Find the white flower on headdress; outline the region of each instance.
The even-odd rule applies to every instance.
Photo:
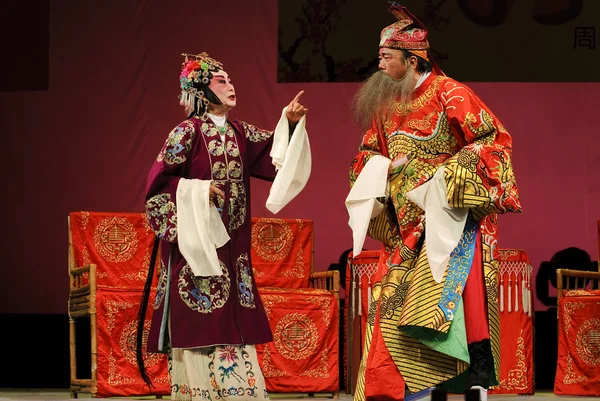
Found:
[[[384,29],[381,34],[380,46],[382,46],[388,38],[389,39],[393,34],[395,29],[391,26]]]

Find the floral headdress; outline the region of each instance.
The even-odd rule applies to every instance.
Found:
[[[202,115],[203,120],[207,118],[206,113],[208,109],[209,99],[207,98],[208,86],[212,77],[212,72],[216,72],[223,69],[222,64],[210,57],[207,53],[193,54],[181,53],[185,58],[180,76],[180,86],[182,90],[180,98],[180,105],[184,106],[188,112],[195,112]]]

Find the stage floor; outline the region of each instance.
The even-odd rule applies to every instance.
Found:
[[[29,401],[36,400],[71,400],[69,391],[65,389],[0,389],[0,401],[9,400],[13,401],[18,400],[25,400]],[[574,400],[580,401],[590,399],[596,399],[593,397],[557,396],[549,391],[539,392],[532,396],[500,395],[488,395],[489,401],[500,401],[509,400],[516,401],[520,398],[529,401],[534,401],[550,399],[565,401]],[[271,393],[269,397],[273,400],[290,401],[302,400],[307,401],[317,401],[332,400],[331,394],[316,394],[315,397],[309,397],[305,394],[275,394]],[[114,400],[151,400],[155,397],[133,397],[127,398],[120,397],[109,399]],[[340,401],[351,401],[353,396],[346,394],[340,394]],[[448,400],[455,401],[463,400],[465,398],[460,395],[451,395]],[[81,394],[79,398],[91,398],[89,394]],[[164,399],[170,399],[170,397],[164,397]]]

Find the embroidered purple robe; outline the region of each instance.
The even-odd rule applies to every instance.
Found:
[[[269,154],[272,146],[273,133],[239,121],[228,121],[223,132],[210,120],[191,118],[181,123],[172,131],[150,170],[146,193],[146,212],[152,229],[161,240],[161,259],[154,311],[148,343],[149,352],[166,351],[162,341],[167,332],[164,318],[167,288],[169,282],[168,309],[170,313],[170,345],[174,348],[192,348],[218,345],[258,344],[271,341],[272,337],[267,318],[254,281],[250,256],[251,218],[250,203],[250,176],[270,180],[276,176]],[[180,178],[210,180],[225,193],[225,198],[218,197],[214,201],[231,238],[217,253],[223,272],[223,276],[195,277],[189,265],[180,253],[177,242],[177,216],[176,193]]]

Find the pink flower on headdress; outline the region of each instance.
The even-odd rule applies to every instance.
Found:
[[[190,73],[193,71],[199,70],[200,69],[200,65],[196,60],[192,60],[185,63],[179,78],[184,77],[188,78]]]

